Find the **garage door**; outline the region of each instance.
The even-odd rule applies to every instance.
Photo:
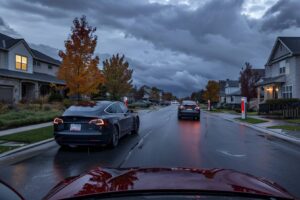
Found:
[[[6,86],[0,85],[0,102],[4,102],[11,103],[13,102],[13,87],[11,86]]]

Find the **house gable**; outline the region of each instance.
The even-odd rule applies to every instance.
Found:
[[[292,55],[292,51],[279,39],[277,39],[273,48],[271,52],[270,56],[266,65],[270,65],[275,62],[279,61],[287,57],[293,56]]]
[[[33,55],[29,47],[25,41],[24,40],[20,40],[20,41],[9,48],[8,55],[8,69],[10,70],[17,71],[21,71],[16,69],[16,55],[24,56],[27,57],[27,69],[26,71],[22,71],[20,72],[28,73],[32,73],[33,71]]]

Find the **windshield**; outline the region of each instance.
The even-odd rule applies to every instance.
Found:
[[[93,194],[162,190],[190,190],[207,193],[198,199],[212,198],[210,192],[220,192],[218,198],[256,198],[260,196],[287,199],[300,197],[300,0],[0,0],[0,180],[8,184],[27,199],[68,199]],[[143,193],[142,198],[199,198],[195,195],[178,196],[171,194],[152,196]]]

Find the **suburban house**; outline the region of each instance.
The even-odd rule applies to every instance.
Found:
[[[56,78],[56,73],[61,62],[34,49],[31,49],[27,42],[23,39],[16,39],[0,33],[0,101],[4,102],[15,103],[19,102],[21,100],[31,101],[50,92],[50,84],[64,85],[64,82]]]
[[[222,104],[224,104],[232,106],[239,104],[240,104],[241,100],[241,95],[240,84],[238,80],[232,80],[228,79],[226,80],[221,80],[219,81],[220,89],[219,97],[220,99],[219,103]]]
[[[226,82],[225,88],[226,104],[235,105],[240,105],[241,101],[241,91],[240,84],[238,80],[231,80],[227,79]]]
[[[269,99],[277,99],[282,98],[286,99],[293,98],[300,98],[300,37],[278,37],[274,45],[265,67],[265,77],[260,80],[258,84],[258,95],[259,103],[263,103]]]

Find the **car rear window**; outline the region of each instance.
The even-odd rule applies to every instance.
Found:
[[[197,105],[196,102],[192,101],[183,101],[182,104],[185,105]]]
[[[69,116],[74,115],[79,116],[83,115],[84,116],[93,116],[98,115],[105,109],[107,105],[105,104],[98,104],[94,106],[72,106],[67,109],[64,113],[63,116]]]

